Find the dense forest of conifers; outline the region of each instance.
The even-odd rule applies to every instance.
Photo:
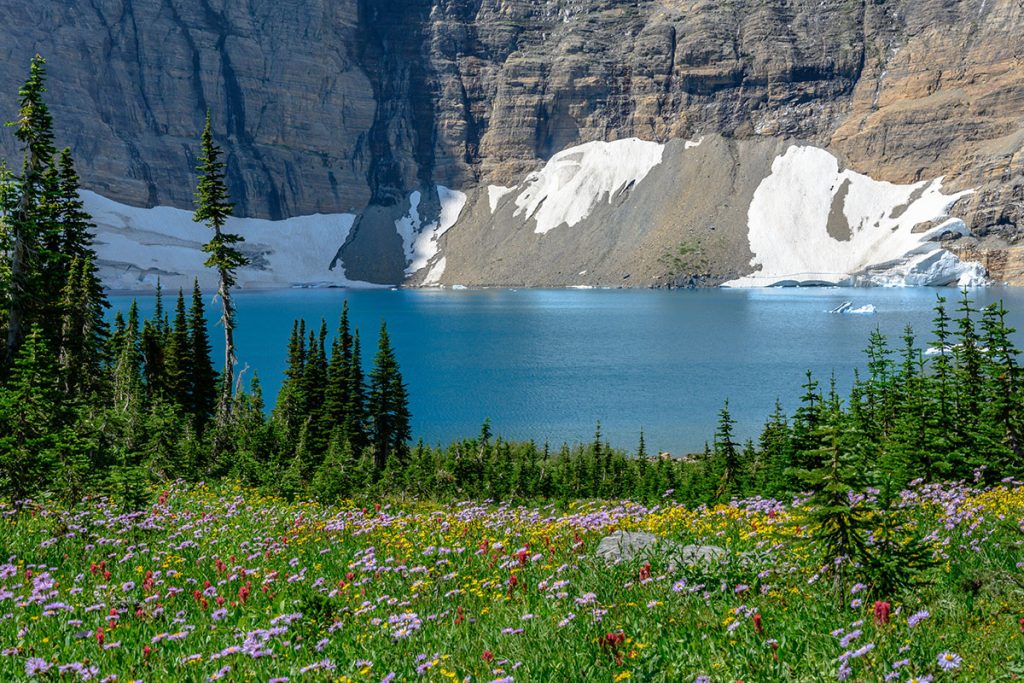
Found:
[[[777,405],[756,442],[736,443],[727,402],[705,452],[679,458],[647,454],[642,434],[634,454],[611,448],[597,431],[592,442],[573,446],[508,442],[493,436],[486,421],[479,435],[442,447],[412,442],[407,392],[385,326],[379,331],[376,354],[367,372],[358,331],[350,328],[347,308],[340,311],[337,326],[296,321],[290,338],[285,381],[272,411],[265,408],[257,376],[244,387],[234,379],[234,271],[246,262],[236,245],[245,238],[224,231],[231,208],[220,150],[213,140],[209,119],[200,140],[195,219],[211,228],[207,265],[218,273],[217,303],[227,348],[221,373],[212,359],[205,299],[198,286],[167,304],[158,290],[154,317],[141,321],[136,307],[108,322],[108,304],[94,264],[90,217],[83,211],[72,153],[56,150],[51,118],[44,101],[45,62],[38,57],[20,94],[20,110],[12,126],[24,152],[19,169],[0,167],[0,434],[0,492],[12,501],[51,496],[72,501],[89,492],[107,492],[126,507],[141,505],[159,481],[229,477],[290,497],[314,496],[324,501],[394,495],[434,498],[518,499],[629,498],[652,501],[669,498],[695,504],[753,495],[784,497],[814,489],[818,494],[874,487],[891,495],[913,479],[997,479],[1022,472],[1022,394],[1017,356],[1002,304],[975,310],[966,290],[952,312],[938,296],[933,329],[924,349],[909,330],[895,346],[878,331],[868,340],[866,369],[847,398],[837,395],[834,381],[822,387],[809,373],[797,411],[789,416]]]

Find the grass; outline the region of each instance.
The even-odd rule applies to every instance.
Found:
[[[403,680],[430,681],[759,681],[880,680],[1009,681],[1024,673],[1023,488],[1012,483],[985,490],[956,485],[918,487],[904,493],[904,521],[927,528],[940,564],[914,593],[892,601],[889,618],[876,620],[874,598],[861,591],[835,596],[799,526],[801,508],[759,499],[694,511],[671,503],[651,508],[622,501],[517,507],[488,504],[323,507],[312,503],[287,503],[232,484],[212,486],[173,485],[145,512],[122,514],[111,501],[96,497],[69,511],[31,504],[19,512],[0,503],[0,680],[237,681],[360,681]],[[745,561],[669,569],[667,558],[607,565],[593,554],[600,539],[613,529],[645,530],[682,542],[721,546]],[[958,666],[943,668],[943,654]]]

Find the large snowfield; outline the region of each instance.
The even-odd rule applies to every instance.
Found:
[[[543,234],[563,224],[571,227],[588,217],[593,208],[603,199],[609,202],[623,189],[641,182],[654,167],[661,163],[665,145],[630,138],[611,142],[595,141],[563,150],[552,157],[542,169],[527,176],[520,186],[522,190],[515,199],[516,217],[534,218],[536,222],[535,233]],[[489,188],[492,210],[496,203],[494,189]]]
[[[838,159],[825,150],[807,146],[792,146],[772,163],[772,173],[759,184],[748,211],[748,230],[754,273],[725,284],[732,287],[759,287],[783,284],[834,284],[895,286],[916,285],[976,285],[985,283],[985,270],[977,263],[962,261],[938,244],[936,239],[948,233],[968,234],[963,221],[949,216],[949,208],[969,191],[944,195],[941,178],[905,186],[879,181],[853,171],[840,169]],[[839,235],[829,234],[830,218]]]
[[[140,208],[119,203],[89,191],[82,191],[81,196],[96,225],[95,247],[102,279],[111,289],[137,290],[154,288],[159,278],[166,289],[190,288],[195,277],[206,290],[216,287],[216,271],[203,266],[207,256],[200,249],[213,235],[207,226],[193,222],[191,211],[168,207]],[[229,218],[225,230],[242,235],[246,241],[240,246],[252,263],[238,270],[238,285],[245,289],[303,286],[367,286],[345,278],[343,263],[334,261],[337,251],[345,241],[356,217],[352,214],[323,215],[317,214],[276,221],[248,218]]]

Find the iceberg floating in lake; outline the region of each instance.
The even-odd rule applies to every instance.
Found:
[[[829,313],[834,314],[863,315],[871,315],[876,313],[875,305],[869,304],[854,308],[852,302],[847,301],[828,311]]]

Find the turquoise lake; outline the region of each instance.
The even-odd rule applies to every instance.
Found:
[[[864,365],[863,351],[870,333],[877,325],[897,348],[905,324],[912,324],[922,343],[929,341],[936,294],[946,296],[951,313],[959,296],[957,290],[917,288],[886,289],[805,288],[753,290],[375,290],[297,289],[237,294],[239,370],[258,371],[270,406],[280,386],[292,320],[302,317],[316,326],[323,317],[333,335],[343,301],[348,300],[353,323],[361,330],[365,364],[371,364],[381,320],[386,320],[410,394],[415,436],[433,444],[477,434],[484,419],[490,417],[495,432],[509,439],[549,440],[553,446],[591,440],[598,420],[607,439],[615,446],[634,449],[642,428],[649,448],[677,454],[699,450],[712,437],[721,403],[727,398],[741,437],[755,437],[778,396],[789,410],[794,409],[807,368],[825,385],[833,370],[844,395],[850,387],[854,369]],[[1024,289],[990,288],[971,292],[978,306],[1004,299],[1015,327],[1024,328]],[[134,295],[144,315],[153,312],[152,294],[111,296],[113,307],[125,311]],[[873,305],[877,312],[870,315],[828,313],[847,300],[855,307]],[[215,359],[223,355],[222,331],[211,328]],[[210,303],[211,321],[217,305]]]

